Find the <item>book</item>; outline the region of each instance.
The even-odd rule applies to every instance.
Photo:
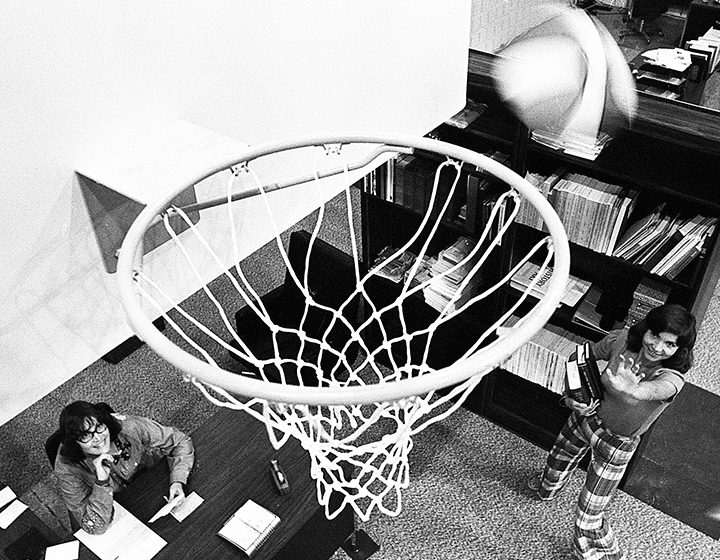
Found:
[[[653,269],[677,246],[704,220],[703,216],[698,215],[694,218],[685,220],[680,223],[671,231],[670,230],[662,241],[652,253],[641,264],[646,271],[657,272]]]
[[[638,195],[637,191],[632,190],[627,192],[626,196],[621,201],[613,224],[605,253],[606,255],[610,256],[612,255],[618,241],[620,232],[625,226],[629,217],[632,213],[637,202]]]
[[[696,256],[701,252],[706,236],[707,231],[716,223],[717,218],[703,218],[699,216],[691,222],[692,228],[687,228],[685,237],[675,246],[652,268],[651,273],[659,275],[667,275],[668,271],[677,263],[682,261],[688,264]],[[692,255],[689,259],[688,255]]]
[[[405,251],[391,260],[390,259],[398,250],[394,248],[386,245],[378,255],[373,264],[373,269],[378,276],[388,279],[398,284],[403,281],[407,272],[412,266],[416,260],[416,256],[409,252]]]
[[[698,256],[703,253],[705,240],[712,237],[716,226],[714,223],[708,229],[704,237],[697,242],[689,251],[683,254],[681,258],[672,263],[669,269],[664,274],[664,276],[674,281],[678,275]]]
[[[277,527],[281,521],[278,516],[252,500],[247,500],[225,523],[217,534],[239,548],[249,556],[253,554],[270,536]]]
[[[576,401],[586,403],[590,400],[582,380],[576,360],[568,360],[566,363],[566,391],[567,396]]]
[[[540,271],[540,266],[531,262],[526,262],[521,266],[511,278],[510,285],[513,288],[523,292],[530,288],[530,295],[540,300],[547,292],[547,284],[553,273],[553,267],[547,266],[532,288],[530,286]],[[569,276],[564,293],[559,303],[573,307],[577,304],[590,287],[591,283],[574,276],[570,275]]]
[[[460,111],[445,122],[446,124],[462,129],[466,128],[487,110],[488,106],[485,104],[476,102],[470,99],[467,99],[465,107]]]
[[[663,219],[662,212],[666,203],[660,203],[651,213],[636,221],[625,231],[612,255],[614,257],[626,259],[628,260],[640,253],[646,246],[650,239],[661,226]]]
[[[587,400],[579,401],[588,403],[592,399],[601,400],[603,395],[603,388],[600,380],[601,374],[597,362],[594,357],[589,343],[585,342],[576,346],[576,355],[577,365],[580,375],[583,387],[587,394]]]

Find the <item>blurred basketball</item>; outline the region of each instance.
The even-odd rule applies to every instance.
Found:
[[[582,97],[588,70],[587,61],[580,47],[572,37],[558,35],[545,37],[532,37],[509,46],[502,54],[504,58],[497,66],[495,76],[500,94],[513,108],[520,119],[531,129],[546,129],[553,126],[562,126],[571,116],[575,106]]]
[[[633,117],[637,104],[637,96],[631,72],[619,48],[602,24],[588,16],[583,10],[557,7],[546,10],[547,16],[545,20],[516,39],[500,52],[494,71],[494,78],[498,92],[514,111],[519,119],[532,130],[543,130],[592,137],[597,136],[604,119],[610,123],[610,112],[619,115],[627,122]]]

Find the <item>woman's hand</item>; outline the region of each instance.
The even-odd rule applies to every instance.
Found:
[[[183,500],[185,496],[183,487],[180,482],[175,482],[170,485],[169,494],[168,499],[167,497],[168,503],[179,496]]]
[[[565,404],[570,408],[578,413],[583,416],[589,416],[595,412],[601,402],[597,399],[591,399],[590,403],[583,403],[566,396],[564,399]]]
[[[636,364],[632,358],[627,359],[622,355],[620,355],[617,370],[615,373],[608,367],[604,373],[611,388],[618,392],[633,395],[644,375],[644,374],[638,375],[639,368],[639,364]]]
[[[97,456],[92,462],[96,475],[97,479],[102,482],[108,479],[110,474],[110,466],[113,462],[113,457],[108,453],[104,453]]]

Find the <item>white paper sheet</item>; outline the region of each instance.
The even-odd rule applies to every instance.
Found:
[[[176,506],[183,500],[182,496],[176,496],[173,500],[165,504],[147,523],[152,523],[158,519],[166,515]]]
[[[80,542],[76,540],[49,547],[46,550],[44,560],[77,560],[79,556],[79,548]]]
[[[19,500],[16,500],[0,513],[0,528],[4,530],[8,528],[12,522],[14,522],[20,514],[27,509],[27,505],[23,503]]]
[[[195,492],[193,492],[171,510],[171,514],[178,522],[182,522],[187,517],[204,502],[204,499]]]
[[[0,508],[4,507],[4,506],[12,501],[17,497],[13,490],[8,486],[0,490]]]
[[[150,560],[168,543],[141,522],[121,505],[114,501],[114,520],[103,535],[91,535],[81,529],[75,533],[75,536],[102,560]]]

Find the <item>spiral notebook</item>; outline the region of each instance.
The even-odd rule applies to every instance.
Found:
[[[263,544],[270,536],[279,524],[281,520],[278,516],[252,500],[248,500],[228,519],[217,534],[235,545],[249,556]]]

